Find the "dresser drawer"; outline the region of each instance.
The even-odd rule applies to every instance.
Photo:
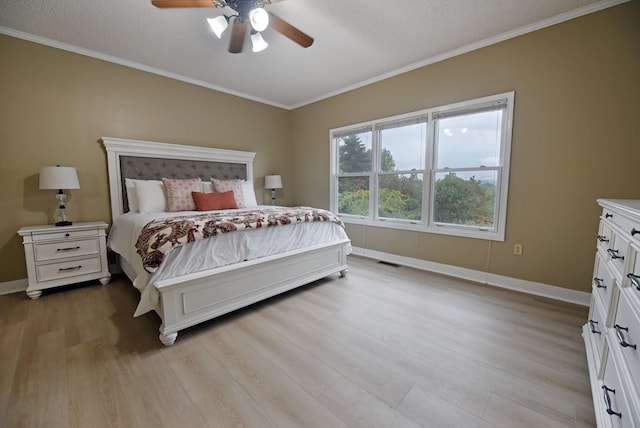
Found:
[[[609,352],[606,361],[600,396],[603,401],[604,409],[610,410],[605,413],[604,417],[609,419],[613,427],[618,428],[633,428],[637,426],[634,420],[634,415],[631,413],[628,399],[622,386],[621,378],[612,356],[611,352]]]
[[[40,241],[63,240],[67,239],[71,240],[79,238],[94,237],[99,236],[97,227],[96,229],[67,230],[56,231],[52,232],[41,233],[33,232],[31,236],[33,241]]]
[[[626,234],[631,235],[633,229],[638,229],[638,222],[626,217],[623,215],[609,208],[604,208],[603,211],[602,218],[610,222],[616,226],[620,229]]]
[[[590,306],[589,319],[587,324],[588,334],[591,339],[591,343],[595,344],[595,360],[598,365],[594,368],[598,373],[600,369],[601,358],[604,347],[606,328],[606,317],[601,308],[599,303],[592,301]]]
[[[618,347],[622,356],[631,376],[631,383],[635,385],[636,390],[640,392],[640,314],[633,307],[625,293],[621,293],[619,299],[613,328],[617,339],[614,343],[610,343],[611,347]]]
[[[86,255],[99,254],[100,250],[99,246],[101,242],[96,238],[94,239],[88,239],[63,241],[54,243],[40,243],[34,245],[34,254],[36,262],[59,259],[69,257],[85,256]]]
[[[629,243],[625,237],[615,232],[612,235],[612,239],[607,250],[609,265],[612,271],[615,275],[617,279],[622,280],[624,272],[625,261],[628,256]]]
[[[38,282],[48,281],[85,275],[88,274],[101,272],[102,269],[101,258],[99,255],[94,257],[56,263],[42,264],[36,266],[36,274]]]
[[[597,295],[601,301],[605,310],[609,310],[613,293],[616,286],[616,284],[606,262],[597,254],[594,268],[593,287],[593,293]]]
[[[630,272],[626,272],[626,277],[629,284],[637,294],[636,295],[640,300],[640,251],[634,245],[630,255],[631,259],[631,265]]]
[[[597,238],[597,248],[599,248],[606,252],[609,247],[610,242],[612,237],[612,233],[611,229],[607,223],[600,221],[599,228]]]

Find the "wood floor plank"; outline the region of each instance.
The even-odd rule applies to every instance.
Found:
[[[224,365],[232,376],[278,426],[283,428],[294,427],[317,428],[328,427],[342,428],[348,426],[308,394],[274,364],[261,355],[247,343],[233,335],[232,331],[227,330],[223,326],[205,334],[202,339],[205,347],[216,359]]]
[[[386,428],[419,428],[419,426],[413,421],[374,397],[366,391],[345,378],[342,378],[327,390],[319,397],[319,401],[348,424],[350,427],[357,428],[375,427]]]
[[[423,427],[454,428],[464,427],[467,428],[493,428],[494,426],[480,418],[464,410],[438,395],[433,393],[426,389],[416,385],[409,393],[398,407],[398,411],[405,415],[416,423]]]

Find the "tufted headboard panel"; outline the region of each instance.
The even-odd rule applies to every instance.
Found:
[[[107,154],[112,215],[113,219],[128,211],[125,183],[125,178],[159,180],[163,178],[200,178],[204,181],[208,181],[212,178],[225,179],[245,179],[253,182],[253,161],[256,153],[154,142],[103,137],[101,140],[106,149]]]
[[[212,178],[223,179],[247,179],[247,165],[238,163],[176,159],[142,157],[134,156],[120,156],[120,164],[121,182],[122,192],[126,195],[125,178],[149,180],[159,180],[163,178],[199,178],[204,181],[208,181]],[[128,211],[127,197],[123,198],[124,212]]]

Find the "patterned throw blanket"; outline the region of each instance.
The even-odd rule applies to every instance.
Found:
[[[216,236],[221,233],[299,223],[318,221],[327,221],[334,222],[344,227],[342,221],[330,211],[315,208],[303,207],[276,207],[268,209],[254,210],[230,213],[214,213],[210,212],[202,214],[165,218],[153,220],[144,226],[136,243],[137,253],[141,256],[144,269],[150,273],[155,272],[171,250],[187,243]]]

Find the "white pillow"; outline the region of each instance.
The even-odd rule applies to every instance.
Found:
[[[129,179],[131,178],[125,178],[125,186],[126,194],[128,205],[129,212],[138,212],[139,210],[138,201],[136,192],[135,187],[135,182],[140,180]]]
[[[242,188],[244,197],[245,207],[254,207],[258,205],[257,202],[253,185],[253,183],[249,181],[242,181]]]
[[[212,193],[213,191],[213,183],[212,185],[211,181],[203,181],[201,182],[202,186],[202,192],[207,193]]]
[[[162,181],[156,180],[135,180],[135,186],[138,203],[139,212],[143,213],[148,212],[162,212],[166,211],[167,205]]]

